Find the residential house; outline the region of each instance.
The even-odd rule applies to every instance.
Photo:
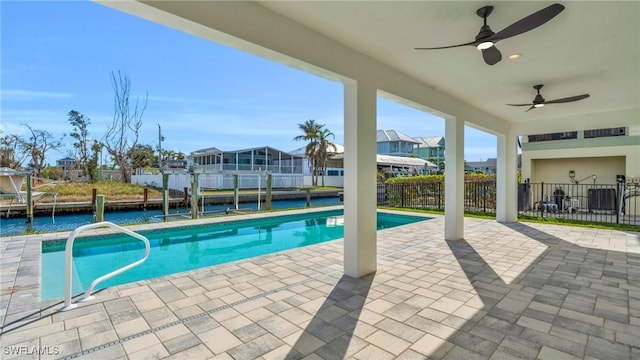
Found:
[[[416,156],[415,147],[419,142],[415,139],[396,130],[377,130],[376,140],[377,144],[376,153],[381,155],[404,156],[402,157]]]
[[[470,173],[481,172],[485,174],[495,174],[497,170],[497,158],[490,158],[484,161],[465,161],[465,172]]]
[[[413,138],[419,143],[414,147],[418,157],[423,159],[428,160],[438,165],[438,171],[444,171],[445,161],[445,138],[442,136],[437,136],[433,137],[417,137]]]
[[[194,165],[203,170],[255,171],[270,171],[274,173],[289,174],[302,174],[303,170],[303,156],[296,155],[285,152],[267,146],[230,151],[223,151],[215,147],[202,149],[191,152],[187,157],[188,163]]]
[[[522,178],[531,183],[556,184],[563,192],[579,201],[579,208],[588,209],[603,207],[610,209],[616,207],[615,196],[603,196],[617,187],[618,182],[625,185],[623,197],[626,208],[640,208],[640,178],[636,174],[640,173],[640,124],[626,127],[603,128],[553,133],[534,134],[523,137],[522,148]],[[544,189],[543,192],[548,196],[551,190]]]
[[[594,175],[596,183],[605,184],[615,184],[617,175],[636,174],[640,169],[640,124],[635,126],[594,129],[588,130],[538,134],[524,136],[522,143],[522,177],[533,182],[565,183],[586,178],[592,183]]]

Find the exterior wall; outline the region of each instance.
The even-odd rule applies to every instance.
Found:
[[[562,174],[557,176],[565,183],[568,179],[568,170],[576,171],[576,180],[594,173],[600,180],[596,180],[600,183],[615,183],[615,175],[622,174],[628,177],[640,177],[640,136],[631,136],[591,139],[582,139],[544,142],[523,144],[522,159],[522,176],[524,180],[528,178],[532,181],[553,181],[541,178],[551,176],[555,171]],[[543,162],[537,162],[543,159],[572,159],[563,166],[553,169]],[[618,165],[609,164],[609,160],[615,162],[614,158],[621,158],[625,160],[618,160]],[[581,162],[577,159],[589,159]],[[624,165],[620,165],[620,161],[624,161]],[[537,169],[539,163],[542,169]]]
[[[574,179],[583,184],[616,184],[616,175],[625,175],[628,183],[640,177],[640,125],[627,127],[627,136],[618,136],[584,139],[584,131],[578,131],[576,139],[538,142],[530,143],[524,142],[522,148],[522,179],[528,179],[535,183],[543,182],[550,183],[570,183],[569,173],[572,169],[575,173]],[[636,196],[626,201],[625,205],[627,209],[640,209],[640,197]],[[634,185],[628,187],[628,191],[638,188]]]
[[[616,175],[621,174],[625,174],[625,156],[611,156],[609,157],[570,158],[550,159],[538,159],[532,160],[532,168],[536,170],[531,178],[530,176],[531,181],[535,183],[545,182],[548,183],[570,183],[569,170],[575,171],[575,180],[583,180],[579,183],[594,183],[592,176],[595,175],[595,184],[616,184]]]
[[[389,141],[385,142],[377,142],[377,154],[384,155],[403,156],[407,157],[415,154],[414,145],[416,144],[403,141]]]
[[[421,144],[416,146],[417,153],[417,157],[434,162],[439,167],[434,171],[439,171],[443,170],[444,166],[445,156],[445,151],[444,147],[430,147]]]

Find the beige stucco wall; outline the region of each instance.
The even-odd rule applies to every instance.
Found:
[[[532,160],[532,174],[531,181],[535,183],[543,182],[548,183],[570,183],[569,172],[571,170],[575,171],[575,180],[581,180],[588,177],[589,178],[580,182],[585,183],[593,184],[592,174],[596,176],[596,184],[616,184],[616,174],[625,174],[625,157],[621,156],[613,156],[611,157],[568,158],[552,159],[538,159]]]
[[[640,177],[640,146],[635,144],[630,146],[608,146],[595,148],[574,148],[526,151],[522,151],[522,176],[524,180],[528,178],[535,182],[543,181],[548,182],[569,182],[568,170],[576,170],[576,179],[580,179],[591,174],[596,174],[598,183],[615,183],[615,175],[622,174],[628,177]],[[548,165],[544,160],[558,163],[558,165]]]

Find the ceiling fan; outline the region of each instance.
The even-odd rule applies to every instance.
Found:
[[[511,106],[531,106],[525,112],[532,110],[532,109],[542,107],[548,104],[552,104],[565,103],[572,102],[584,99],[590,96],[589,94],[585,94],[569,97],[547,101],[540,95],[540,90],[544,85],[540,84],[532,87],[538,92],[534,99],[532,103],[524,104],[505,104]]]
[[[494,46],[497,41],[503,40],[526,32],[536,28],[547,22],[564,10],[564,6],[556,3],[534,13],[510,25],[497,33],[493,32],[487,23],[487,17],[493,12],[494,6],[486,6],[477,10],[476,14],[483,19],[484,23],[474,41],[456,45],[428,48],[420,47],[415,50],[430,50],[451,48],[471,45],[482,51],[484,61],[489,65],[493,65],[499,62],[502,58],[500,51]]]

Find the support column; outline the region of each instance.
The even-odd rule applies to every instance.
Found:
[[[344,126],[345,150],[344,166],[345,170],[344,197],[344,274],[353,277],[362,277],[377,270],[376,207],[376,121],[377,91],[376,87],[362,82],[345,83]]]
[[[498,222],[517,222],[517,137],[514,135],[497,135],[497,165],[496,188],[497,197],[496,210],[496,218]]]
[[[445,121],[445,220],[445,240],[462,240],[464,237],[464,164],[464,120],[456,118],[447,118]]]

